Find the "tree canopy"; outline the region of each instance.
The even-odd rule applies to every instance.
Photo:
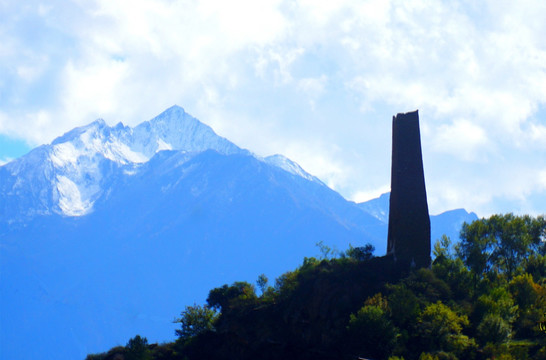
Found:
[[[135,337],[124,347],[115,348],[104,354],[89,355],[88,360],[110,360],[121,354],[127,359],[135,353],[155,359],[189,360],[209,358],[220,359],[348,359],[365,358],[399,360],[515,359],[546,360],[546,333],[540,325],[546,323],[546,262],[545,249],[546,227],[544,217],[507,215],[496,215],[463,225],[458,243],[445,236],[435,242],[433,249],[434,260],[430,268],[400,270],[390,257],[373,257],[371,247],[350,247],[345,253],[334,251],[322,244],[319,248],[323,256],[305,258],[301,267],[280,276],[271,287],[265,275],[259,275],[257,284],[261,291],[259,297],[252,284],[242,281],[210,290],[206,305],[187,306],[178,319],[177,341],[158,346],[148,345],[145,338]]]

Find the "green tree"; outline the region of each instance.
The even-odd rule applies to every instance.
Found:
[[[455,299],[462,299],[471,297],[473,288],[472,287],[473,281],[471,272],[467,268],[461,259],[457,257],[452,253],[451,240],[448,236],[443,235],[441,239],[436,241],[433,248],[433,253],[435,257],[432,266],[433,273],[440,279],[447,283],[453,294]]]
[[[425,350],[430,351],[444,351],[459,354],[463,353],[469,346],[473,346],[474,342],[465,335],[462,334],[462,328],[469,325],[469,321],[467,317],[463,315],[458,315],[448,307],[439,301],[435,303],[428,305],[423,311],[418,318],[417,335],[420,339]]]
[[[480,323],[477,328],[477,337],[480,342],[484,345],[488,343],[497,344],[502,343],[509,339],[511,335],[511,327],[509,323],[504,319],[500,316],[496,314],[487,314]]]
[[[419,360],[439,360],[438,356],[435,355],[430,353],[421,353],[419,357]]]
[[[546,312],[546,288],[543,286],[534,282],[533,277],[529,274],[523,274],[513,278],[507,286],[518,306],[518,317],[514,325],[514,330],[518,337],[533,338],[542,338],[544,334],[538,329],[538,321],[542,321]]]
[[[390,313],[390,310],[387,298],[385,298],[381,293],[377,293],[373,296],[368,298],[364,303],[364,305],[368,305],[375,306],[379,308],[386,313]]]
[[[440,352],[428,353],[421,353],[419,357],[419,360],[459,360],[456,356],[451,353],[444,352],[442,351],[438,351]]]
[[[525,259],[523,264],[525,273],[532,275],[534,281],[539,282],[543,281],[546,277],[546,256],[542,255],[538,253],[534,253]]]
[[[388,296],[388,303],[394,323],[401,328],[408,328],[412,325],[415,324],[420,310],[418,297],[414,293],[403,284],[389,285],[390,294]]]
[[[545,218],[541,216],[534,218],[527,215],[523,216],[516,216],[511,214],[494,215],[487,219],[481,219],[469,224],[464,223],[460,235],[459,254],[465,263],[474,273],[478,277],[491,270],[506,274],[508,278],[513,278],[520,264],[534,251],[544,251],[544,241],[546,234],[546,223]]]
[[[299,284],[298,279],[298,275],[299,271],[298,270],[294,271],[290,271],[285,273],[278,277],[275,281],[275,289],[278,294],[283,298],[289,297],[298,286]],[[308,262],[307,264],[304,262],[302,269],[309,269],[315,266]],[[309,259],[314,259],[313,257]]]
[[[442,259],[452,259],[453,257],[452,250],[451,252],[451,247],[452,243],[450,238],[444,234],[440,239],[436,240],[436,241],[433,247],[433,253],[435,260]]]
[[[222,312],[236,306],[244,304],[246,302],[254,302],[257,298],[254,286],[246,282],[236,282],[231,285],[232,286],[224,285],[222,287],[211,290],[207,299],[207,302],[210,308],[220,309]]]
[[[497,245],[493,255],[494,259],[501,271],[506,272],[510,279],[515,272],[517,267],[523,259],[529,255],[531,251],[531,247],[539,242],[538,234],[540,233],[540,224],[537,223],[537,219],[534,219],[527,215],[523,216],[516,216],[512,214],[507,214],[503,215],[494,215],[489,218],[488,223],[491,234],[496,240]]]
[[[181,317],[174,320],[174,323],[181,323],[181,329],[176,329],[175,334],[182,340],[186,340],[205,332],[214,330],[214,325],[219,316],[215,310],[207,306],[201,306],[193,304],[195,306],[186,306],[185,310],[181,313]]]
[[[335,247],[333,248],[327,245],[321,240],[315,244],[319,249],[321,253],[321,260],[328,260],[336,258],[339,254],[339,252]]]
[[[373,258],[373,252],[375,251],[375,247],[371,244],[367,244],[361,247],[353,247],[350,243],[349,245],[349,249],[347,250],[346,251],[344,255],[352,259],[359,261],[365,261],[370,259]]]
[[[388,317],[387,313],[379,307],[371,305],[365,305],[355,314],[350,315],[348,330],[352,347],[358,353],[369,357],[384,358],[390,354],[396,345],[397,329],[392,323]]]
[[[535,218],[527,215],[524,217],[526,224],[526,228],[531,237],[532,246],[533,251],[541,255],[546,255],[546,219],[545,215],[541,215]]]
[[[438,300],[447,300],[451,298],[451,290],[447,284],[441,279],[437,277],[433,271],[429,269],[422,268],[416,270],[410,274],[407,278],[403,280],[403,283],[416,294],[422,303],[434,302]]]
[[[134,336],[136,337],[130,339],[126,345],[125,358],[127,360],[151,360],[152,358],[150,350],[148,344],[147,338],[143,338],[138,335]]]
[[[518,307],[515,303],[510,292],[509,293],[505,287],[500,287],[493,288],[489,293],[481,295],[477,300],[474,312],[476,318],[481,320],[488,315],[495,315],[500,317],[508,324],[513,323],[517,315]]]
[[[544,291],[542,287],[534,282],[533,277],[529,274],[523,274],[515,277],[511,280],[508,287],[513,296],[521,310],[525,310],[537,302]]]
[[[268,285],[269,280],[265,274],[260,274],[262,275],[259,275],[257,280],[256,283],[258,286],[260,290],[262,295],[266,292]]]
[[[461,240],[457,248],[458,254],[465,264],[474,274],[476,283],[478,278],[488,271],[491,265],[491,261],[496,239],[490,235],[490,233],[486,218],[484,219],[475,221],[470,224],[464,223],[460,235]]]

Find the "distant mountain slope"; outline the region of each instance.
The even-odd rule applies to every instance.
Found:
[[[178,107],[172,107],[154,119],[132,128],[119,124],[113,127],[100,120],[74,130],[12,162],[0,167],[0,359],[75,359],[122,344],[137,333],[153,341],[165,341],[174,338],[173,318],[187,305],[203,302],[211,288],[238,280],[254,281],[261,272],[273,278],[301,263],[303,257],[317,255],[316,243],[320,241],[340,249],[372,242],[381,256],[386,246],[385,221],[376,215],[387,211],[379,206],[372,212],[370,204],[356,204],[346,200],[293,162],[279,154],[262,159],[222,138]],[[450,229],[458,219],[445,217],[441,225]]]
[[[241,279],[254,281],[261,272],[273,277],[299,264],[304,256],[317,254],[315,243],[321,240],[343,249],[349,242],[357,244],[367,236],[363,225],[375,220],[325,186],[303,179],[248,155],[225,155],[209,150],[193,156],[173,151],[160,152],[133,175],[112,187],[108,198],[97,202],[93,212],[83,217],[64,217],[57,215],[37,218],[25,227],[3,235],[2,264],[6,264],[8,273],[2,287],[2,324],[18,324],[17,328],[3,333],[7,359],[23,352],[27,358],[36,358],[56,342],[64,344],[63,349],[73,349],[65,358],[75,358],[121,343],[138,332],[154,341],[171,340],[174,333],[170,322],[188,303],[203,302],[210,288]],[[22,340],[31,332],[38,334],[32,348],[21,349]],[[86,347],[81,353],[75,345],[79,343]],[[60,356],[50,348],[47,353]]]
[[[431,239],[432,243],[446,234],[453,242],[459,241],[459,233],[464,222],[470,223],[479,218],[474,212],[468,212],[464,209],[456,209],[450,210],[440,214],[430,216],[431,224]],[[384,193],[378,198],[357,204],[358,207],[374,217],[381,223],[377,229],[375,237],[386,239],[388,230],[389,203],[390,193]],[[386,250],[382,248],[380,252]]]

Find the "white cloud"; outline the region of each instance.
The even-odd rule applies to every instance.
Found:
[[[25,64],[21,64],[17,66],[16,71],[17,74],[20,79],[26,82],[30,82],[34,81],[41,76],[42,76],[45,69],[49,60],[47,57],[43,56],[36,59],[33,59]]]
[[[524,131],[524,135],[522,138],[523,143],[528,146],[542,151],[546,151],[546,125],[531,123],[526,131]]]
[[[488,158],[488,154],[492,152],[497,152],[492,143],[488,138],[486,133],[482,127],[465,119],[455,119],[453,124],[445,124],[440,126],[432,135],[433,140],[431,145],[433,151],[444,152],[449,154],[464,161],[473,161],[486,162]]]
[[[323,93],[325,88],[325,84],[327,80],[327,76],[323,74],[318,78],[304,78],[300,79],[298,83],[298,87],[305,93],[309,95],[314,97],[318,96]]]
[[[0,131],[36,143],[47,142],[71,128],[101,117],[111,124],[120,121],[132,124],[148,119],[176,102],[229,138],[261,154],[281,152],[299,162],[309,171],[323,178],[347,196],[362,198],[388,186],[390,171],[387,153],[390,118],[394,113],[419,109],[430,199],[438,211],[453,206],[478,207],[487,213],[499,199],[529,198],[545,191],[534,179],[540,178],[539,169],[546,168],[544,109],[546,101],[546,43],[546,5],[541,1],[471,3],[467,2],[380,0],[309,1],[183,0],[78,1],[51,1],[45,6],[39,1],[1,3],[0,26]],[[528,169],[516,189],[508,180],[497,185],[499,174],[511,178],[522,162]]]
[[[123,94],[118,92],[124,88],[123,83],[128,81],[129,65],[125,62],[112,59],[99,58],[89,62],[87,58],[84,64],[75,64],[69,60],[64,71],[63,87],[65,92],[62,97],[64,111],[75,116],[79,113],[83,113],[112,114],[122,99]]]
[[[540,170],[539,175],[537,179],[537,181],[541,189],[541,190],[546,191],[546,169],[542,169],[544,170]]]
[[[13,159],[8,157],[6,158],[0,158],[0,166],[1,166],[13,160]]]
[[[391,190],[390,185],[384,185],[377,188],[368,190],[362,190],[358,191],[351,196],[350,198],[354,201],[358,203],[364,202],[373,199],[377,198],[381,195],[390,191]]]
[[[324,74],[317,78],[303,78],[298,81],[298,87],[301,91],[308,99],[309,104],[312,110],[316,110],[316,102],[325,91],[325,87],[327,82],[327,76]]]

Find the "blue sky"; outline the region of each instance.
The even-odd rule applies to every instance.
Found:
[[[544,1],[498,1],[292,0],[202,0],[113,1],[109,0],[18,1],[0,0],[0,162],[5,162],[76,127],[102,117],[111,126],[121,121],[132,126],[149,119],[175,103],[237,144],[263,156],[278,153],[286,155],[351,200],[364,201],[389,190],[391,121],[394,114],[419,109],[429,205],[432,213],[463,207],[481,216],[506,212],[540,214],[546,210],[546,5]]]

